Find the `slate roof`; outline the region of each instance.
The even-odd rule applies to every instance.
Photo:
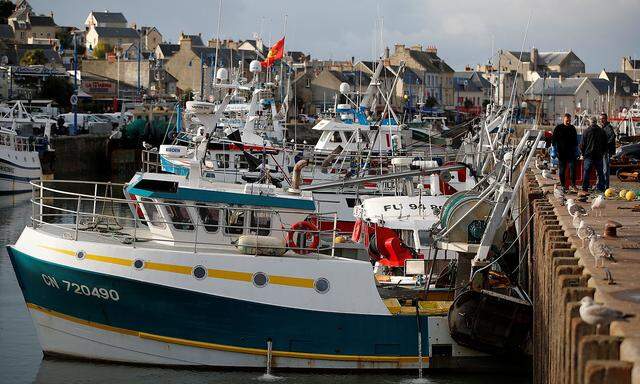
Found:
[[[139,36],[138,32],[132,28],[126,28],[104,27],[95,27],[96,32],[100,37],[115,38],[138,38]]]
[[[29,22],[31,26],[48,27],[55,27],[57,26],[54,21],[52,17],[48,16],[43,16],[29,15]]]
[[[560,51],[556,52],[538,52],[538,65],[559,65],[570,53],[571,55],[571,51]],[[522,52],[521,62],[531,62],[531,52]],[[508,51],[517,58],[519,58],[521,53],[520,51]]]
[[[612,83],[606,79],[596,78],[590,78],[589,80],[599,92],[599,94],[603,95],[607,94],[608,91],[613,92],[613,90]]]
[[[163,43],[158,45],[158,46],[165,58],[168,58],[174,55],[180,49],[180,45],[178,44],[169,44]]]
[[[420,64],[426,71],[431,73],[435,73],[439,72],[439,68],[432,63],[431,57],[426,51],[409,50],[409,54],[411,58]]]
[[[633,94],[637,92],[638,88],[638,84],[634,83],[630,76],[623,72],[609,72],[605,71],[606,77],[611,83],[611,93],[615,88],[617,95],[628,96],[633,96]]]
[[[203,46],[205,45],[200,35],[182,35],[183,38],[186,38],[191,40],[192,47],[193,46]]]
[[[541,95],[543,92],[543,83],[544,85],[544,94],[546,95],[551,94],[561,96],[574,95],[582,83],[591,79],[579,78],[568,78],[560,80],[559,78],[538,78],[525,92],[526,95]]]
[[[631,59],[629,58],[628,60],[630,65],[632,69],[640,69],[640,59]]]
[[[339,80],[339,81],[347,83],[352,86],[366,86],[370,83],[371,77],[369,74],[363,71],[338,71],[330,70],[329,72]]]
[[[454,86],[457,91],[482,92],[487,89],[491,87],[491,83],[483,77],[477,74],[477,72],[463,71],[465,72],[455,72],[453,76]]]
[[[305,60],[306,56],[303,52],[299,51],[288,51],[287,50],[286,55],[292,58],[293,62],[298,63],[302,62]]]
[[[98,23],[127,23],[127,20],[124,15],[120,12],[100,12],[92,11],[93,16]]]
[[[236,50],[232,50],[228,48],[219,48],[219,57],[217,63],[218,67],[227,67],[231,64],[235,66],[240,58]],[[210,66],[213,66],[215,59],[216,47],[192,46],[192,50],[198,57],[202,56],[205,63]],[[233,62],[233,63],[229,63],[230,58]]]

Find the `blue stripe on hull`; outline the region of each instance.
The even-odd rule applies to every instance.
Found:
[[[415,316],[390,316],[336,313],[306,310],[275,306],[205,294],[86,271],[43,261],[8,247],[11,261],[26,302],[34,304],[76,318],[108,326],[199,342],[220,344],[235,347],[264,349],[268,338],[272,338],[274,350],[317,354],[366,356],[417,356],[417,325]],[[118,292],[120,300],[116,301],[75,293],[73,287],[68,292],[64,280],[94,288],[112,289]],[[423,351],[428,351],[427,317],[421,315],[422,342]],[[58,288],[46,284],[42,274],[55,279]]]

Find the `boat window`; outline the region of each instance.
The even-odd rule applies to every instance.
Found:
[[[413,235],[413,230],[401,230],[400,233],[400,237],[402,241],[406,246],[410,248],[415,249],[415,243]]]
[[[248,169],[249,167],[249,165],[244,155],[243,154],[241,155],[236,155],[235,164],[238,170],[239,169]]]
[[[250,232],[253,234],[257,234],[263,236],[268,236],[270,232],[271,224],[271,213],[264,211],[252,211],[251,214],[250,228],[251,228]]]
[[[244,230],[245,215],[245,211],[240,209],[226,209],[225,219],[226,221],[225,229],[225,233],[229,234],[238,235],[243,234]]]
[[[146,214],[148,221],[152,226],[163,229],[166,228],[164,221],[160,212],[157,206],[153,201],[149,199],[143,198],[141,204]]]
[[[216,166],[219,168],[229,168],[229,155],[227,154],[216,154],[215,159],[216,157]]]
[[[340,132],[336,131],[334,131],[331,138],[331,142],[339,143],[342,142],[341,135],[340,137]]]
[[[173,205],[166,205],[165,207],[174,228],[181,230],[193,230],[194,228],[187,207],[178,204],[182,203],[175,201],[168,201],[166,202]]]
[[[220,209],[216,207],[212,207],[203,205],[198,207],[198,214],[202,223],[204,227],[207,232],[212,233],[217,232],[220,220]]]
[[[418,238],[421,246],[425,247],[426,246],[430,246],[432,242],[432,236],[431,231],[427,230],[418,230]]]
[[[345,138],[345,140],[348,141],[350,140],[353,134],[353,132],[347,131],[344,132]]]

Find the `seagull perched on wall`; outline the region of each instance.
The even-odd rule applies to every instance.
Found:
[[[561,188],[563,187],[554,187],[554,197],[559,201],[561,205],[565,205],[565,201],[566,201],[563,189]]]
[[[594,303],[593,298],[586,296],[582,298],[579,312],[581,318],[585,323],[599,327],[608,325],[614,321],[626,321],[630,318],[634,317],[636,315],[630,314],[626,314],[622,312],[605,306],[601,304]]]
[[[549,170],[545,169],[543,169],[541,174],[543,178],[549,179],[553,179],[553,175],[552,174]]]
[[[577,204],[574,199],[567,199],[566,203],[568,213],[573,217],[578,216],[586,216],[587,214],[585,208]]]
[[[602,267],[604,267],[604,257],[614,262],[616,261],[613,255],[611,248],[605,243],[597,238],[600,237],[594,233],[589,236],[590,241],[588,247],[591,254],[594,258],[594,264],[597,269],[599,261]]]
[[[577,234],[578,238],[582,241],[582,248],[585,248],[585,241],[591,237],[589,236],[595,235],[595,230],[590,226],[586,224],[584,220],[580,220],[579,226],[578,226],[577,230]]]
[[[591,210],[596,212],[596,216],[602,216],[602,211],[605,207],[605,202],[604,195],[600,194],[594,199],[593,199],[591,207],[593,209]]]

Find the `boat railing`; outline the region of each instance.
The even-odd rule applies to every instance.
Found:
[[[135,200],[124,196],[125,183],[91,182],[64,180],[38,180],[32,182],[32,207],[31,224],[33,228],[56,229],[64,239],[80,241],[86,233],[134,247],[172,246],[193,251],[219,249],[223,247],[244,247],[240,252],[257,256],[265,255],[265,249],[271,250],[269,254],[284,254],[288,251],[319,256],[323,254],[334,256],[337,232],[337,212],[315,213],[304,220],[308,224],[295,227],[293,222],[287,222],[290,213],[299,215],[300,211],[281,209],[235,206],[220,206],[171,201]],[[241,236],[248,238],[255,236],[253,244],[238,244]],[[268,237],[280,240],[269,243]],[[143,208],[148,216],[142,215]]]
[[[12,133],[0,132],[0,145],[4,146],[11,147],[17,151],[22,152],[29,152],[36,151],[37,140],[24,137],[18,136]]]
[[[160,173],[162,168],[161,166],[160,157],[159,153],[157,149],[147,150],[148,149],[143,149],[141,154],[142,158],[142,171],[145,172]]]

